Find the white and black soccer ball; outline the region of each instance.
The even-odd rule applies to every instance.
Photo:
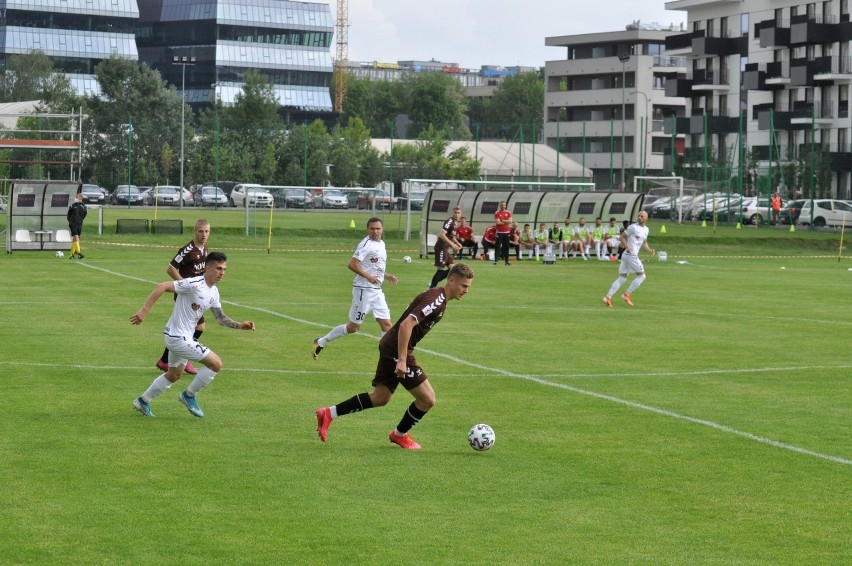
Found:
[[[494,445],[496,438],[493,430],[488,424],[480,423],[472,427],[468,434],[468,441],[471,447],[477,451],[485,451],[489,449]]]
[[[403,256],[402,261],[405,263],[410,263],[412,262],[412,258],[411,257],[406,255],[407,256]]]
[[[64,252],[60,250],[61,251],[56,251],[56,254],[55,252],[56,257],[64,257]]]

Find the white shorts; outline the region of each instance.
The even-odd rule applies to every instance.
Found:
[[[618,248],[621,239],[614,237],[605,240],[606,243],[609,247],[614,248]]]
[[[168,363],[170,367],[176,367],[180,365],[186,365],[187,361],[191,360],[196,361],[201,361],[211,351],[207,347],[190,337],[176,337],[165,335],[165,346],[169,350]]]
[[[623,252],[619,272],[620,274],[639,273],[644,272],[644,265],[637,255],[631,254]]]
[[[374,289],[357,287],[353,287],[352,296],[352,302],[349,314],[349,319],[352,323],[362,325],[367,315],[372,312],[375,319],[380,320],[390,320],[390,311],[388,306],[382,289]]]

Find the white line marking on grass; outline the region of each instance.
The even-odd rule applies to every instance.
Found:
[[[706,426],[714,429],[746,438],[760,443],[838,463],[852,466],[852,460],[816,452],[735,429],[715,422],[688,416],[679,413],[608,395],[545,380],[531,375],[519,374],[498,368],[494,368],[471,362],[446,354],[421,349],[421,350],[457,363],[482,370],[489,371],[503,375],[569,391],[576,393],[611,402],[700,425]]]
[[[435,351],[419,348],[420,352],[431,354],[459,364],[487,372],[556,388],[645,411],[695,424],[701,425],[777,448],[786,450],[845,465],[852,466],[852,460],[813,451],[793,445],[784,443],[743,431],[714,422],[689,416],[621,398],[550,381],[530,375],[514,373],[500,368],[494,368]],[[328,328],[327,325],[290,316],[263,308],[226,301],[221,302],[260,312],[315,327]],[[77,263],[86,267],[133,280],[150,283],[152,282],[136,277],[93,266],[89,264]],[[357,335],[376,340],[377,336],[359,332]]]

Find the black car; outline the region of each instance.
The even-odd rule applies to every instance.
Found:
[[[785,224],[790,224],[795,225],[801,212],[803,204],[808,200],[806,199],[795,199],[787,202],[785,206],[781,208],[779,218],[780,223]]]
[[[118,205],[143,205],[143,198],[137,186],[133,185],[119,185],[110,197],[111,204]]]
[[[105,198],[103,193],[98,185],[90,184],[83,184],[82,186],[81,193],[83,197],[83,202],[86,204],[98,204],[102,205],[105,204]]]

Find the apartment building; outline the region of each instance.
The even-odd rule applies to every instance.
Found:
[[[550,37],[546,38],[546,45],[565,48],[565,58],[545,62],[545,105],[544,142],[593,171],[593,180],[598,187],[617,189],[628,185],[634,175],[662,175],[670,172],[672,150],[683,145],[683,135],[675,135],[671,127],[672,121],[685,116],[686,102],[684,98],[667,94],[666,83],[669,78],[686,72],[686,57],[665,54],[667,36],[681,31],[679,27],[644,26],[633,23],[621,31]]]
[[[849,86],[852,81],[849,47],[852,31],[848,0],[837,0],[807,3],[779,0],[678,0],[666,3],[666,9],[686,12],[687,29],[666,39],[666,54],[688,57],[687,72],[667,84],[667,94],[686,97],[688,116],[677,128],[687,136],[687,151],[702,151],[706,144],[711,153],[725,158],[736,168],[747,155],[757,155],[761,174],[770,175],[783,192],[803,191],[805,195],[851,198],[852,149],[850,145]],[[803,161],[797,186],[786,186],[793,180],[780,173],[785,163],[794,163],[797,159]],[[830,181],[822,182],[820,170],[830,170]],[[741,139],[746,149],[739,152]]]

